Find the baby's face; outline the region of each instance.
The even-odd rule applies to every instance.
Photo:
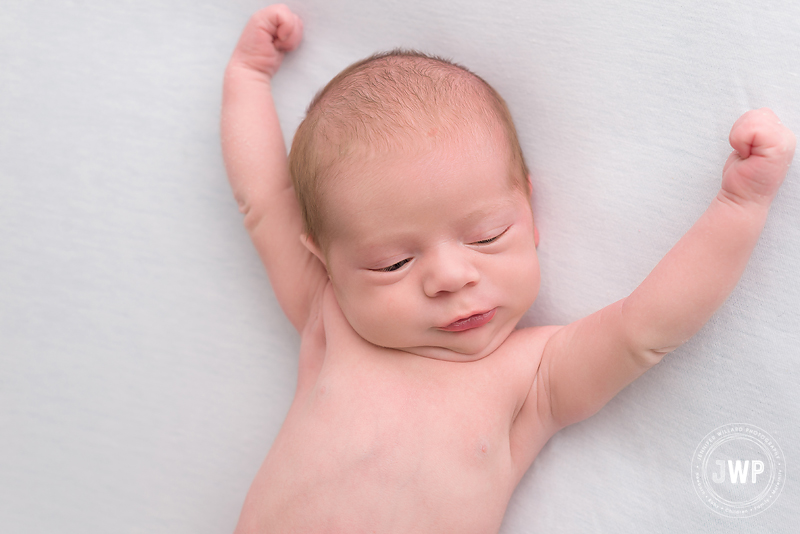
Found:
[[[494,351],[506,339],[535,298],[539,287],[539,271],[529,199],[511,184],[508,151],[500,142],[478,144],[462,139],[439,143],[436,148],[419,151],[408,151],[372,158],[348,170],[325,197],[333,230],[324,259],[340,306],[355,331],[368,342],[436,359],[456,361],[478,360]]]

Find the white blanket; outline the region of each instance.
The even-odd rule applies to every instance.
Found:
[[[0,10],[0,532],[81,532],[215,533],[232,531],[250,482],[279,428],[293,395],[298,338],[278,307],[227,186],[217,137],[223,67],[248,16],[264,4],[248,0],[122,0],[111,2],[5,0]],[[298,0],[289,3],[305,20],[305,42],[285,63],[273,85],[287,141],[315,92],[343,67],[374,52],[402,46],[452,58],[483,76],[508,100],[533,174],[535,215],[541,235],[542,290],[525,324],[568,323],[630,293],[702,212],[718,189],[730,126],[745,109],[769,106],[800,135],[800,3],[785,1],[740,2],[456,0]],[[795,164],[778,196],[753,258],[732,297],[697,336],[623,391],[597,415],[552,437],[512,498],[501,532],[794,532],[800,522],[800,283],[800,165]],[[706,434],[733,422],[760,428],[785,455],[780,496],[751,518],[731,518],[700,498],[693,459]],[[765,442],[755,440],[752,462]],[[763,468],[778,473],[780,461]]]

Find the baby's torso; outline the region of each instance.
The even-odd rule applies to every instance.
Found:
[[[298,391],[285,422],[251,488],[239,527],[245,532],[249,518],[253,531],[280,532],[493,532],[498,529],[511,494],[525,467],[513,455],[511,439],[513,421],[529,390],[540,357],[534,349],[526,358],[514,350],[513,334],[500,350],[481,360],[467,363],[446,362],[377,347],[362,341],[336,313],[323,306],[320,318],[304,331]],[[538,450],[550,435],[530,445]]]

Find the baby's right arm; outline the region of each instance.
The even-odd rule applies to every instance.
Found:
[[[312,300],[327,279],[324,267],[301,243],[302,223],[299,208],[290,179],[286,151],[271,93],[271,79],[278,69],[285,52],[296,49],[302,37],[302,21],[285,6],[273,5],[259,11],[250,19],[241,36],[225,72],[221,126],[222,149],[229,180],[252,240],[266,268],[278,301],[288,318],[301,331],[308,318]]]

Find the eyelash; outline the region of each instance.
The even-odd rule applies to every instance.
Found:
[[[406,258],[394,264],[384,268],[376,269],[376,271],[381,272],[392,272],[400,268],[404,265],[410,261],[410,258]]]
[[[508,228],[506,228],[499,234],[493,237],[488,239],[482,240],[472,243],[469,244],[473,245],[484,245],[493,243],[496,241],[505,234],[508,230]]]
[[[411,260],[411,258],[406,258],[396,263],[386,267],[378,269],[375,269],[375,271],[380,272],[393,272],[399,269]],[[491,238],[486,239],[471,243],[471,245],[485,245],[493,243],[505,234],[509,230],[506,228],[503,232]]]

